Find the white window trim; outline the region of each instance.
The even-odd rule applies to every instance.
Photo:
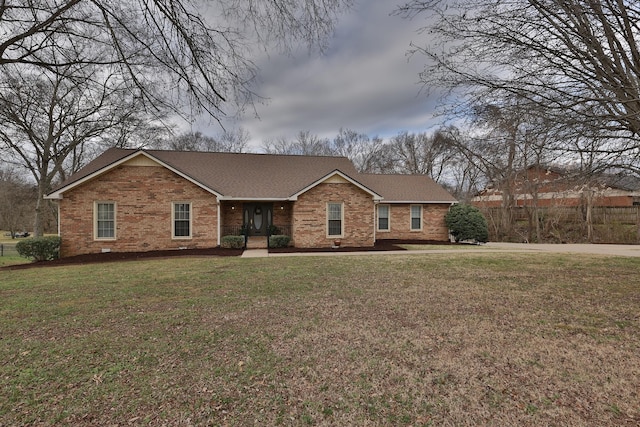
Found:
[[[345,227],[344,220],[344,202],[327,202],[326,205],[326,238],[344,238],[344,231]],[[329,206],[333,204],[337,204],[341,206],[341,219],[340,217],[341,225],[341,231],[340,235],[329,235]]]
[[[418,232],[423,230],[423,219],[424,207],[421,205],[417,204],[413,204],[411,205],[410,206],[409,225],[410,231],[414,231]],[[412,222],[413,217],[412,213],[414,205],[420,208],[420,227],[418,228],[413,228],[413,220]]]
[[[115,201],[99,200],[101,201],[94,201],[93,216],[93,235],[95,241],[115,241],[117,237],[117,205]],[[98,237],[98,204],[113,204],[114,210],[114,233],[114,237]]]
[[[376,215],[376,230],[379,232],[390,232],[391,230],[391,205],[387,204],[379,204],[378,206],[377,204]],[[383,206],[387,207],[387,213],[388,227],[387,229],[383,229],[379,228],[379,224],[380,224],[379,220],[380,218],[379,214],[379,210],[381,206]]]
[[[173,240],[188,240],[192,239],[193,231],[193,209],[192,202],[184,201],[172,201],[171,204],[171,234]],[[189,206],[189,236],[175,236],[175,204],[185,204]]]

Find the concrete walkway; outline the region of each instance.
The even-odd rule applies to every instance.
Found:
[[[265,249],[250,249],[243,251],[242,258],[295,256],[342,256],[355,255],[359,256],[392,255],[396,254],[403,255],[445,253],[476,253],[489,252],[493,253],[502,252],[512,253],[516,252],[531,253],[564,253],[587,254],[611,256],[640,257],[640,245],[574,244],[529,244],[490,242],[484,245],[455,249],[451,248],[445,249],[438,249],[403,251],[372,251],[350,252],[305,252],[283,253],[270,253]]]
[[[245,249],[240,257],[245,258],[257,258],[270,256],[268,249]]]

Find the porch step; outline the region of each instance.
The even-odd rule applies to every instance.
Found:
[[[268,244],[267,237],[265,236],[250,236],[247,241],[247,249],[266,249],[268,248]]]

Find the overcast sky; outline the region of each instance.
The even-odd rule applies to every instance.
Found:
[[[416,33],[422,22],[419,18],[413,21],[390,15],[396,5],[396,1],[382,0],[362,0],[347,14],[342,16],[324,54],[311,53],[305,48],[291,55],[273,54],[255,59],[260,70],[256,93],[268,99],[263,103],[256,103],[257,117],[250,111],[237,123],[230,126],[243,126],[251,134],[253,151],[258,151],[261,141],[280,138],[293,139],[298,132],[307,130],[321,137],[334,137],[341,128],[348,128],[372,136],[390,137],[404,130],[415,132],[429,130],[439,123],[433,116],[434,97],[421,91],[418,74],[424,66],[425,57],[417,56],[411,59],[407,55],[410,42],[424,40],[425,36]],[[193,130],[213,135],[220,130],[204,121],[194,124]]]

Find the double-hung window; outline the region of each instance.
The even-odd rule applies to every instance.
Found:
[[[177,202],[172,204],[172,220],[173,238],[191,238],[191,203],[185,202]]]
[[[341,237],[343,234],[343,203],[327,203],[327,235],[330,237]]]
[[[115,233],[116,226],[115,209],[115,202],[95,202],[95,216],[94,235],[96,239],[103,240],[114,240],[116,236]]]
[[[390,210],[389,205],[378,205],[377,209],[378,215],[378,225],[377,229],[380,231],[390,231]]]
[[[410,218],[411,223],[410,226],[412,231],[417,231],[422,229],[422,206],[420,205],[411,205],[411,220]]]

